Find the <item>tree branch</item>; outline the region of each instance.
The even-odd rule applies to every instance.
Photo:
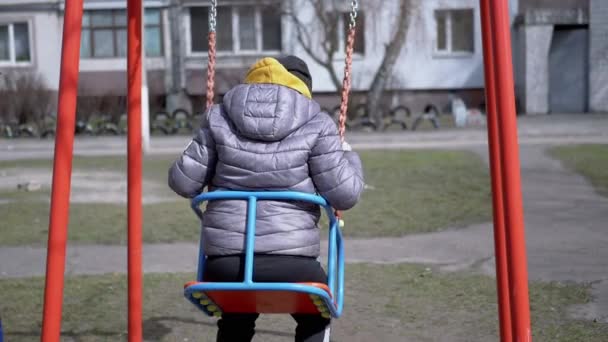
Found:
[[[307,27],[312,26],[301,22],[293,10],[286,14],[294,25],[296,29],[296,38],[302,49],[318,64],[327,70],[331,80],[337,90],[341,89],[341,83],[333,64],[334,57],[338,49],[338,40],[336,28],[337,18],[337,14],[325,12],[325,2],[330,0],[305,0],[305,2],[313,8],[315,12],[315,17],[319,20],[314,24],[319,25],[319,40],[321,49],[324,53],[324,56],[318,53],[311,34]]]
[[[309,32],[305,27],[307,27],[291,12],[283,13],[288,16],[291,20],[296,28],[296,38],[299,44],[312,59],[317,63],[325,66],[326,62],[324,59],[316,54],[313,48],[312,39]]]

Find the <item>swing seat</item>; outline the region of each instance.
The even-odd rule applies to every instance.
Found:
[[[285,313],[320,314],[327,318],[337,315],[331,296],[329,288],[325,284],[319,283],[260,283],[261,286],[240,286],[232,286],[232,289],[220,290],[210,290],[229,283],[208,283],[190,282],[185,285],[185,293],[188,300],[208,315],[218,317],[223,313],[261,313],[272,314]]]
[[[340,225],[331,207],[324,198],[310,194],[295,192],[262,192],[216,191],[199,195],[192,200],[192,208],[202,220],[201,202],[219,200],[248,200],[245,251],[245,278],[243,282],[204,282],[202,278],[205,261],[202,233],[200,241],[197,280],[184,284],[184,296],[195,306],[209,316],[220,317],[222,313],[320,314],[324,317],[339,317],[343,309],[344,287],[344,257]],[[327,270],[328,276],[327,284],[319,283],[264,283],[252,281],[254,250],[256,206],[258,200],[277,200],[310,202],[324,207],[330,220],[328,264]]]

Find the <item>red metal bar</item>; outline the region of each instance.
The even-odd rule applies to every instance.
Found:
[[[128,0],[128,62],[127,71],[128,93],[128,299],[128,342],[142,342],[142,294],[143,290],[142,281],[142,141],[141,110],[142,65],[142,0]]]
[[[492,42],[496,81],[496,99],[498,114],[498,131],[501,157],[503,197],[505,213],[506,234],[508,257],[510,305],[513,337],[515,341],[531,341],[531,333],[525,236],[518,143],[512,59],[510,24],[510,14],[507,0],[497,0],[489,2],[490,19],[492,24]]]
[[[496,102],[495,71],[492,36],[492,24],[489,9],[489,0],[480,0],[480,7],[484,60],[485,86],[490,164],[492,183],[495,253],[499,322],[501,342],[512,342],[512,328],[510,303],[506,237],[504,215],[502,180],[501,155],[498,132],[497,111]]]
[[[44,303],[41,341],[46,342],[58,342],[60,338],[67,238],[67,232],[69,220],[69,207],[74,137],[75,117],[77,97],[81,31],[82,22],[83,0],[66,0],[65,5],[59,89],[56,133],[49,226]]]

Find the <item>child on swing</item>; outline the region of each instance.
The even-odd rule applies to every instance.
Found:
[[[360,159],[347,143],[341,143],[336,125],[329,115],[321,111],[319,104],[311,98],[312,80],[306,63],[294,55],[280,58],[264,58],[251,67],[243,84],[238,85],[226,93],[221,104],[214,105],[206,114],[199,130],[179,159],[174,162],[169,171],[169,185],[177,194],[190,199],[202,192],[205,185],[210,190],[271,191],[295,191],[321,195],[337,210],[351,209],[358,201],[364,187],[362,167]],[[316,205],[302,202],[260,201],[257,205],[255,252],[253,280],[259,282],[327,282],[327,276],[317,259],[320,252],[320,233],[317,225],[320,217],[320,208]],[[240,282],[244,276],[244,248],[247,201],[224,200],[208,202],[202,224],[207,259],[203,279],[210,282]],[[217,341],[251,341],[255,333],[255,322],[260,314],[223,314],[218,323]],[[295,340],[304,342],[329,341],[329,320],[317,315],[293,314],[296,323]]]

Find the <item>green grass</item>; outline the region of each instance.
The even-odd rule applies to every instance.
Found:
[[[491,195],[490,184],[487,168],[479,157],[471,152],[455,151],[406,151],[402,152],[365,152],[361,154],[364,162],[366,183],[376,188],[366,191],[357,207],[344,214],[347,225],[345,235],[368,237],[375,236],[397,236],[405,234],[435,231],[446,227],[460,227],[489,220],[491,216]]]
[[[557,147],[550,149],[550,155],[562,161],[566,167],[581,174],[588,179],[590,183],[594,186],[599,193],[608,197],[608,145],[590,145],[578,145]]]
[[[103,156],[87,157],[75,156],[73,159],[73,169],[104,171],[113,171],[121,173],[126,176],[127,164],[126,157],[122,156],[118,157],[114,156]],[[170,165],[177,156],[149,156],[143,159],[143,168],[145,177],[159,181],[166,181],[167,172]],[[7,168],[29,168],[48,169],[50,173],[53,165],[52,160],[46,160],[34,159],[32,160],[22,160],[0,161],[0,170]]]
[[[71,207],[70,221],[68,231],[69,240],[73,242],[106,244],[127,243],[127,232],[126,228],[127,216],[126,205],[122,206],[104,203],[92,204],[73,203]],[[143,240],[148,242],[195,241],[199,236],[198,223],[192,213],[187,201],[144,205],[144,219]],[[0,234],[1,245],[38,244],[46,242],[48,231],[49,203],[34,202],[25,204],[21,202],[14,202],[0,206],[0,217],[4,217],[3,228]]]
[[[395,236],[423,232],[428,232],[450,227],[459,227],[490,220],[491,215],[489,178],[486,167],[478,156],[472,153],[457,151],[382,151],[361,153],[365,167],[366,182],[375,188],[365,192],[359,205],[345,214],[346,225],[344,235],[354,237]],[[11,203],[0,205],[0,216],[3,220],[0,238],[0,245],[41,244],[46,242],[49,211],[49,188],[40,192],[28,193],[12,191],[0,192],[0,198],[9,199]],[[124,243],[126,239],[126,204],[75,203],[71,205],[69,239],[76,242],[101,243]],[[151,242],[194,241],[198,238],[198,221],[189,208],[188,202],[167,191],[168,203],[144,205],[144,241]],[[124,172],[126,168],[124,158],[116,157],[86,158],[76,157],[74,161],[74,169]],[[155,156],[144,159],[144,174],[147,180],[165,186],[168,167],[175,156]],[[4,168],[50,168],[50,161],[13,161],[0,163],[0,171]]]
[[[495,284],[493,279],[485,276],[466,274],[440,273],[418,266],[402,264],[386,266],[370,265],[351,265],[347,267],[346,305],[344,317],[333,323],[333,341],[361,341],[365,340],[386,341],[496,341],[498,336]],[[126,277],[122,275],[82,276],[67,278],[65,293],[63,323],[64,341],[126,341]],[[151,274],[145,276],[144,295],[144,337],[150,341],[212,341],[215,333],[214,320],[204,317],[182,297],[182,284],[193,276],[186,274]],[[571,305],[589,302],[588,287],[553,283],[533,283],[530,289],[534,340],[539,341],[574,341],[599,342],[608,340],[608,325],[570,319],[565,311]],[[36,341],[40,330],[41,320],[43,282],[41,278],[17,280],[0,280],[0,311],[8,341]],[[293,325],[289,318],[280,316],[265,316],[258,323],[259,341],[290,341]]]

